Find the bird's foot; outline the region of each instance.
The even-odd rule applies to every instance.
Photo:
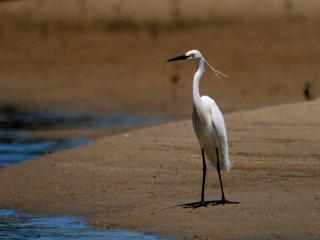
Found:
[[[231,201],[227,200],[224,198],[220,200],[204,201],[202,201],[189,203],[178,205],[179,206],[183,208],[191,208],[196,209],[202,207],[207,207],[209,205],[213,206],[217,205],[234,204],[239,204],[239,202]]]
[[[228,204],[239,204],[239,202],[235,201],[230,201],[226,199],[225,199],[224,195],[220,201],[216,201],[218,202],[212,205],[216,205],[221,204],[223,205]]]
[[[181,206],[183,208],[192,208],[194,209],[202,207],[206,207],[211,204],[212,201],[198,201],[200,202],[196,202],[188,203],[179,205],[177,206]]]

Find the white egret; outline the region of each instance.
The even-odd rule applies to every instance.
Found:
[[[202,182],[201,201],[184,205],[187,207],[197,207],[206,206],[209,204],[213,204],[238,203],[226,200],[224,193],[220,170],[222,167],[228,172],[231,168],[231,163],[229,156],[226,127],[223,116],[219,108],[213,99],[207,96],[200,96],[199,87],[200,80],[205,70],[205,62],[210,67],[218,78],[227,76],[220,72],[210,65],[198,50],[189,50],[186,54],[167,60],[167,62],[181,60],[194,60],[198,67],[193,79],[193,126],[200,145],[203,164],[203,175]],[[216,168],[218,172],[222,197],[220,201],[205,201],[204,198],[206,173],[207,167],[206,168],[205,154]]]

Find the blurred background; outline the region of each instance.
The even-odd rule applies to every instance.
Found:
[[[225,112],[234,111],[303,100],[305,88],[310,88],[309,97],[315,97],[317,88],[318,68],[320,57],[319,39],[320,35],[319,20],[320,1],[311,0],[270,0],[266,1],[248,0],[239,1],[187,0],[46,0],[0,0],[0,101],[2,102],[97,113],[101,112],[164,115],[177,118],[185,118],[190,116],[192,110],[191,97],[192,76],[196,66],[190,62],[183,62],[172,64],[165,63],[167,58],[184,53],[190,49],[199,49],[216,68],[230,76],[222,81],[217,80],[211,72],[207,72],[201,83],[201,93],[211,95]]]
[[[320,2],[315,0],[270,0],[266,1],[250,0],[237,1],[233,0],[161,0],[0,0],[0,124],[2,131],[1,142],[11,146],[21,136],[21,132],[32,133],[31,152],[40,145],[38,139],[61,139],[79,137],[81,143],[87,143],[91,139],[142,126],[191,117],[192,107],[192,80],[196,65],[191,62],[166,63],[167,59],[184,53],[191,49],[199,49],[211,64],[231,77],[220,81],[209,70],[201,81],[201,92],[214,98],[224,113],[312,99],[316,97],[319,90],[318,73],[320,58],[320,19],[319,14]],[[41,153],[50,152],[79,144],[79,139],[70,143],[43,149]],[[13,158],[8,152],[17,152],[16,148],[4,149],[7,159]],[[22,146],[26,143],[24,134]]]

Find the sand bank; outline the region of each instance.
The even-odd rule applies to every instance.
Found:
[[[112,228],[127,228],[147,232],[157,232],[164,235],[194,239],[211,237],[215,239],[319,239],[320,235],[319,203],[320,199],[319,183],[320,177],[319,151],[320,147],[320,110],[318,101],[280,106],[229,114],[225,116],[229,132],[230,149],[234,167],[230,173],[223,173],[226,196],[232,200],[240,201],[240,205],[213,206],[197,209],[184,209],[176,205],[197,201],[200,197],[201,163],[198,144],[193,133],[190,121],[181,121],[129,132],[100,139],[95,143],[46,156],[4,169],[0,169],[0,208],[10,208],[47,214],[64,214],[81,215],[87,217],[92,224]],[[208,167],[206,200],[220,199],[217,174],[213,167]]]

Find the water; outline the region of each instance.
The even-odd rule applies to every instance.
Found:
[[[11,105],[0,105],[0,168],[4,167],[37,157],[46,153],[50,153],[90,142],[94,140],[90,138],[69,138],[61,139],[37,137],[34,133],[41,131],[65,129],[81,129],[100,128],[125,127],[140,124],[155,124],[165,120],[159,117],[140,117],[129,115],[102,115],[96,116],[80,113],[50,111],[46,109],[36,109]],[[164,239],[160,237],[156,236],[127,231],[106,231],[100,230],[90,227],[84,219],[79,217],[67,216],[45,217],[8,210],[0,210],[0,239],[24,239],[28,240],[35,239],[45,240],[76,239],[141,239],[145,240]]]
[[[1,132],[0,143],[0,167],[6,167],[10,165],[34,158],[47,153],[51,153],[60,150],[74,147],[75,146],[88,143],[93,140],[89,138],[75,138],[61,139],[39,138],[28,136],[11,135],[3,136]]]
[[[141,124],[153,124],[163,122],[164,118],[152,116],[148,117],[142,117],[122,114],[114,115],[100,115],[96,116],[82,113],[66,112],[50,111],[46,109],[37,109],[12,105],[0,105],[0,168],[4,167],[37,157],[46,153],[51,153],[60,150],[91,142],[94,139],[86,138],[65,138],[67,139],[43,138],[35,137],[34,133],[41,131],[65,129],[79,129],[125,127]]]
[[[34,131],[43,130],[87,128],[101,128],[124,127],[140,124],[156,124],[164,121],[164,117],[154,116],[138,116],[123,114],[114,114],[92,115],[83,113],[59,111],[51,111],[47,109],[37,109],[29,107],[24,107],[12,105],[0,105],[0,130],[12,130],[19,131],[30,130]]]
[[[18,212],[10,210],[0,210],[0,239],[19,239],[30,240],[34,239],[45,240],[78,239],[83,240],[89,239],[98,240],[106,239],[111,240],[123,240],[127,239],[136,240],[140,239],[147,240],[160,240],[166,238],[154,235],[148,235],[140,233],[128,231],[114,231],[100,230],[89,226],[83,218],[71,216],[45,217],[33,215],[31,214]]]

